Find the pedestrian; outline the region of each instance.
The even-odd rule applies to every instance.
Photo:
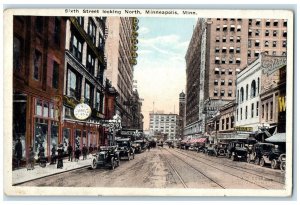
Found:
[[[89,153],[90,155],[93,151],[93,148],[91,143],[89,149]]]
[[[57,151],[55,146],[54,144],[51,150],[51,163],[49,164],[56,164],[56,151]]]
[[[69,142],[68,148],[67,146],[68,156],[68,161],[71,161],[72,163],[73,155],[73,148],[71,144]]]
[[[75,161],[78,162],[81,152],[78,146],[75,151]]]
[[[62,169],[63,167],[63,155],[64,151],[63,146],[62,144],[59,144],[57,152],[58,152],[57,159],[58,159],[57,166],[58,170],[59,168]]]
[[[39,159],[39,162],[40,166],[44,168],[45,166],[46,168],[46,161],[45,154],[45,150],[42,143],[40,143],[39,151],[38,155]]]
[[[27,170],[33,170],[34,168],[35,158],[34,160],[35,154],[33,150],[33,148],[31,145],[29,148],[29,158],[28,163]]]
[[[86,146],[84,145],[86,144],[83,144],[82,151],[83,156],[83,160],[87,159],[87,154],[88,150]]]
[[[20,137],[19,139],[18,137],[17,142],[15,145],[15,155],[17,163],[17,168],[21,167],[20,166],[20,164],[22,157],[22,151],[23,153],[22,148],[22,143],[20,141]]]

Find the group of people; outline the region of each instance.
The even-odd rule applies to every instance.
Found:
[[[76,147],[75,151],[74,149],[74,153],[75,161],[78,162],[82,152],[83,160],[87,159],[87,157],[88,153],[92,153],[94,149],[91,144],[88,150],[88,148],[87,148],[85,144],[84,143],[81,151],[79,147]],[[73,148],[71,144],[69,144],[67,148],[68,157],[68,161],[73,161]]]

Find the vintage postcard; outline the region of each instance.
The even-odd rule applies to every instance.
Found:
[[[78,9],[66,8],[62,9],[9,9],[4,12],[4,66],[4,113],[5,117],[4,128],[4,189],[7,196],[35,195],[40,196],[213,196],[259,196],[288,197],[292,195],[293,135],[293,12],[285,10],[190,10],[168,9]]]

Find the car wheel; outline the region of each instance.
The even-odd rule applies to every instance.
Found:
[[[256,160],[253,162],[257,165],[261,164],[260,163],[260,159],[258,157],[254,159]]]
[[[251,163],[251,158],[249,154],[247,157],[247,163]]]
[[[260,161],[260,163],[259,163],[262,168],[265,164],[265,162],[264,158],[261,158]]]
[[[91,164],[92,169],[96,169],[97,167],[96,159],[93,159],[92,162],[92,166]]]
[[[278,164],[276,159],[273,159],[271,162],[271,168],[274,169],[278,168]]]
[[[113,158],[111,160],[111,169],[114,170],[115,168],[115,162]]]
[[[284,171],[286,170],[286,162],[281,162],[280,167],[281,170]]]

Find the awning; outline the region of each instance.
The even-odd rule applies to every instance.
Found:
[[[219,60],[220,58],[219,57],[215,57],[215,60]]]
[[[223,28],[227,28],[227,25],[223,25]]]
[[[286,142],[286,133],[277,133],[272,136],[266,139],[267,142]]]
[[[240,58],[236,58],[237,61],[240,61]]]
[[[220,69],[219,68],[215,68],[215,71],[219,71]]]
[[[207,140],[207,138],[198,138],[197,140],[196,138],[196,143],[205,143]]]
[[[234,47],[230,47],[230,50],[234,50]]]
[[[227,48],[226,47],[222,47],[222,49],[226,50]]]
[[[234,28],[235,28],[235,25],[232,25],[229,27]]]
[[[261,41],[257,40],[255,42],[259,43]]]
[[[237,68],[236,71],[236,72],[240,72],[241,70]]]
[[[237,25],[237,29],[240,29],[241,27],[241,25]]]

